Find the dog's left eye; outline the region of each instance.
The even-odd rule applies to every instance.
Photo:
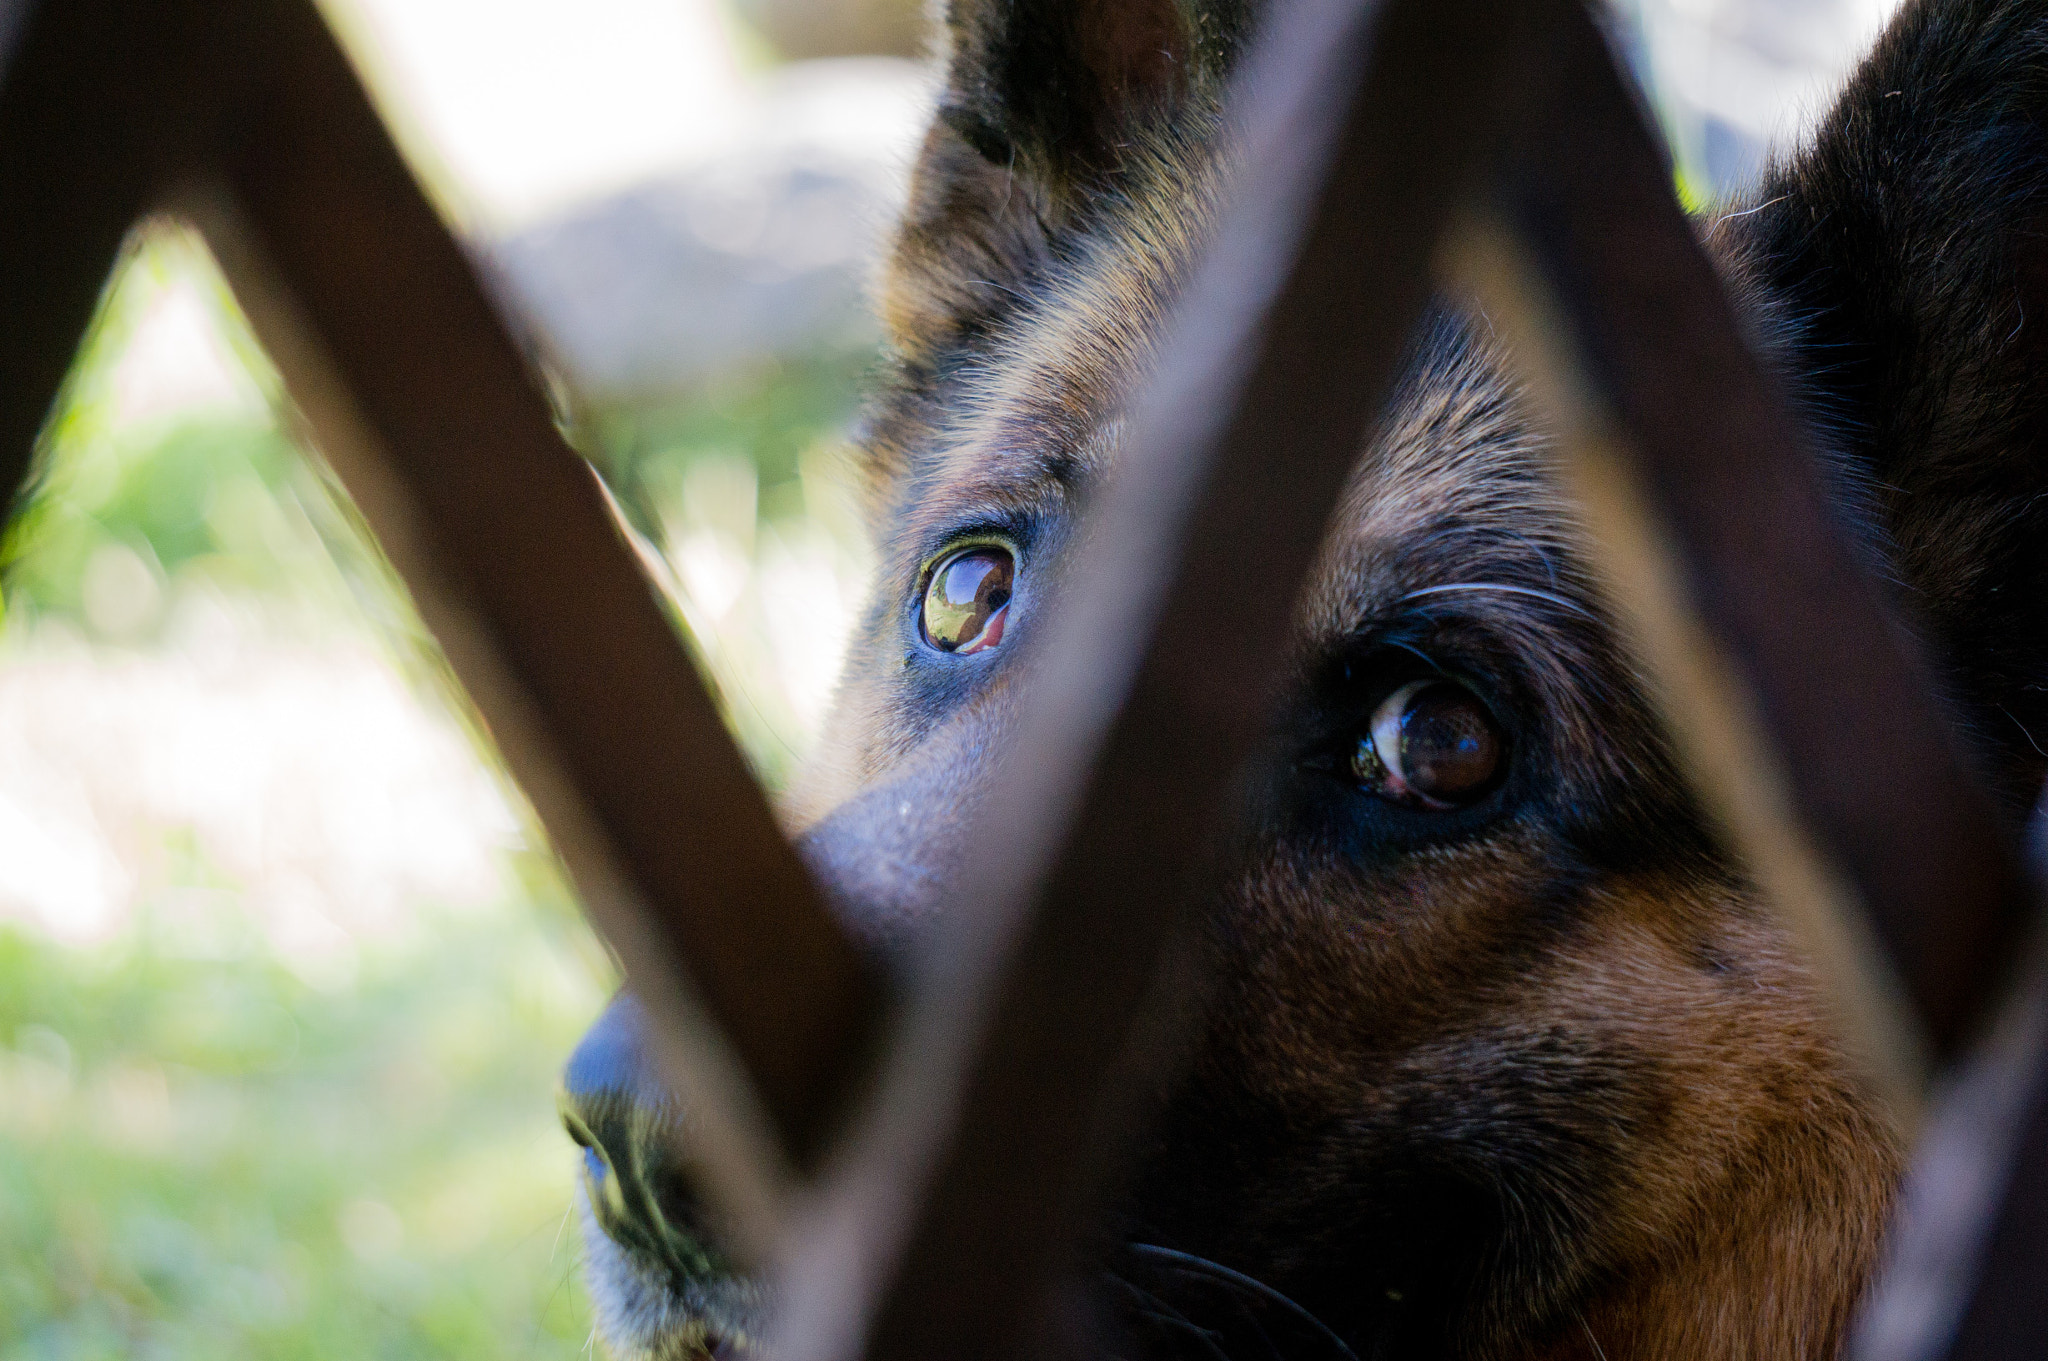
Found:
[[[922,605],[922,627],[926,640],[937,649],[959,655],[972,655],[998,646],[1004,636],[1015,571],[1013,555],[1001,546],[985,545],[962,549],[941,561],[931,572]]]
[[[1394,802],[1431,811],[1447,811],[1475,801],[1494,786],[1504,765],[1505,743],[1489,712],[1469,690],[1452,682],[1431,679],[1410,682],[1394,690],[1377,707],[1352,756],[1352,773],[1364,789]]]

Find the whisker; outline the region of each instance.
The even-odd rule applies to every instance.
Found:
[[[1114,1285],[1119,1287],[1142,1307],[1172,1311],[1172,1307],[1163,1301],[1156,1295],[1112,1270],[1105,1269],[1103,1275]]]
[[[1583,606],[1561,595],[1541,589],[1500,583],[1469,582],[1444,584],[1410,591],[1398,598],[1396,603],[1404,603],[1411,600],[1439,594],[1459,592],[1490,592],[1528,597],[1543,600],[1587,619],[1598,622],[1598,617]]]
[[[535,1355],[540,1349],[539,1336],[545,1315],[551,1310],[577,1269],[577,1264],[572,1263],[560,1276],[540,1311],[534,1315],[526,1351],[528,1355]]]
[[[1715,216],[1709,224],[1707,235],[1710,240],[1724,222],[1741,219],[1762,211],[1786,199],[1790,195],[1780,195],[1747,209]]]
[[[1167,1325],[1198,1336],[1204,1350],[1221,1361],[1233,1361],[1219,1344],[1214,1330],[1202,1328],[1173,1306],[1114,1271],[1105,1270],[1104,1274],[1112,1284],[1121,1288],[1134,1301],[1136,1314],[1155,1323]]]
[[[557,1227],[554,1239],[549,1252],[550,1263],[559,1251],[564,1234],[569,1223],[575,1207],[573,1203],[565,1208]]]
[[[1111,1269],[1104,1268],[1103,1274],[1112,1285],[1119,1288],[1129,1299],[1136,1317],[1198,1337],[1205,1352],[1215,1355],[1219,1361],[1233,1361],[1219,1345],[1215,1331],[1200,1327],[1174,1306]]]
[[[1442,668],[1438,663],[1419,648],[1396,639],[1388,639],[1386,644],[1407,652],[1418,658],[1433,671],[1442,674]]]
[[[1232,1288],[1224,1296],[1234,1309],[1238,1321],[1249,1330],[1261,1349],[1259,1355],[1270,1361],[1286,1361],[1286,1355],[1267,1331],[1256,1314],[1245,1301],[1243,1294]],[[1137,1301],[1141,1311],[1157,1309],[1195,1326],[1183,1312],[1114,1271],[1104,1268],[1104,1274]],[[1217,1329],[1202,1329],[1212,1339],[1220,1335]],[[1216,1282],[1205,1276],[1201,1278],[1212,1284],[1229,1284],[1225,1282]]]
[[[1254,1293],[1259,1297],[1284,1309],[1313,1330],[1348,1361],[1359,1361],[1355,1353],[1338,1335],[1311,1312],[1279,1291],[1254,1278],[1203,1257],[1152,1244],[1128,1243],[1127,1249],[1139,1257],[1167,1264],[1188,1273],[1208,1277]]]
[[[1137,1310],[1137,1316],[1192,1339],[1201,1352],[1213,1361],[1233,1361],[1229,1354],[1219,1345],[1213,1332],[1198,1326],[1183,1316],[1150,1310]]]
[[[1287,1361],[1285,1352],[1267,1331],[1262,1322],[1243,1294],[1233,1289],[1228,1292],[1226,1297],[1234,1308],[1238,1319],[1255,1337],[1268,1361]]]

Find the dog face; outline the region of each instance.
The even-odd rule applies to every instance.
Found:
[[[1126,1355],[1324,1355],[1333,1335],[1363,1358],[1832,1357],[1867,1277],[1898,1164],[1893,1133],[1848,1078],[1801,962],[1695,808],[1594,580],[1537,420],[1483,322],[1442,306],[1421,329],[1405,379],[1362,455],[1296,617],[1292,667],[1229,883],[1201,919],[1211,1003],[1116,1219],[1127,1246],[1104,1267],[1105,1298],[1129,1305]],[[949,87],[924,149],[883,292],[894,362],[865,439],[882,567],[804,803],[804,853],[860,932],[885,953],[912,939],[974,852],[974,816],[1031,675],[1033,639],[1070,589],[1063,568],[1228,182],[1217,95],[1256,15],[1161,0],[955,0]],[[2032,795],[2046,763],[2026,733],[2044,718],[2040,556],[2039,221],[2048,181],[2048,4],[1940,0],[1908,8],[1803,155],[1772,173],[1754,203],[1704,228],[1759,336],[1820,433],[1844,508],[1938,656],[1987,770],[2016,802]],[[580,1049],[568,1083],[593,1166],[593,1292],[620,1355],[668,1356],[744,1338],[755,1290],[723,1272],[664,1160],[663,1120],[623,1003]]]

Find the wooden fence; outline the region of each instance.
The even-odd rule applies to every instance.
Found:
[[[311,0],[15,0],[0,4],[0,478],[16,489],[125,233],[144,212],[180,212],[204,230],[313,434],[398,567],[657,1022],[664,1062],[700,1112],[698,1159],[744,1250],[784,1270],[783,1353],[818,1361],[1015,1355],[1063,1284],[1141,1119],[1126,1090],[1178,924],[1205,892],[1193,807],[1218,807],[1258,740],[1294,594],[1423,307],[1440,288],[1472,294],[1504,332],[1556,428],[1605,573],[1700,789],[1816,961],[1865,1075],[1911,1122],[1940,1091],[1919,1175],[1977,1169],[1990,1190],[1972,1205],[1904,1216],[1892,1271],[1855,1343],[1865,1361],[2048,1355],[2048,1060],[2015,981],[2036,905],[2029,867],[1960,753],[1916,650],[1832,524],[1816,466],[1675,201],[1662,149],[1592,16],[1574,0],[1282,0],[1236,87],[1248,170],[1107,492],[1026,710],[981,856],[914,987],[896,996],[834,922],[769,812],[583,462],[563,441],[527,363],[465,255],[418,188]],[[2031,1094],[1993,1121],[1963,1119],[1988,1082]]]

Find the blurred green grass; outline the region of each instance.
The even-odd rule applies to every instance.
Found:
[[[342,991],[316,991],[269,957],[253,931],[222,957],[196,958],[145,909],[114,942],[86,950],[14,930],[0,932],[0,1103],[0,1308],[0,1354],[11,1358],[579,1356],[589,1331],[573,1226],[566,1226],[572,1165],[547,1107],[556,1064],[599,1001],[599,988],[540,915],[513,910],[485,921],[433,923],[434,947],[370,964]]]
[[[413,902],[410,931],[356,942],[348,969],[320,971],[278,953],[253,888],[227,874],[192,828],[167,823],[123,851],[139,866],[115,930],[96,939],[60,939],[0,900],[0,1359],[586,1356],[591,1328],[570,1208],[575,1162],[553,1112],[555,1074],[612,985],[610,971],[536,833],[504,853],[506,892],[484,906]],[[133,242],[51,426],[34,495],[0,546],[0,669],[57,648],[119,663],[173,655],[190,641],[196,605],[227,601],[268,638],[370,637],[431,711],[447,707],[476,736],[402,590],[318,465],[303,458],[277,408],[277,384],[195,238],[157,223]],[[841,354],[733,377],[716,390],[592,414],[579,435],[649,539],[716,529],[749,562],[809,535],[847,535],[817,471],[850,413],[864,357]],[[201,409],[125,412],[120,359],[167,290],[196,288],[247,387]],[[761,770],[776,777],[802,744],[801,723],[766,673],[766,630],[747,586],[694,642],[713,672],[743,692],[734,721]],[[740,467],[750,525],[690,500],[692,485],[730,489]]]

